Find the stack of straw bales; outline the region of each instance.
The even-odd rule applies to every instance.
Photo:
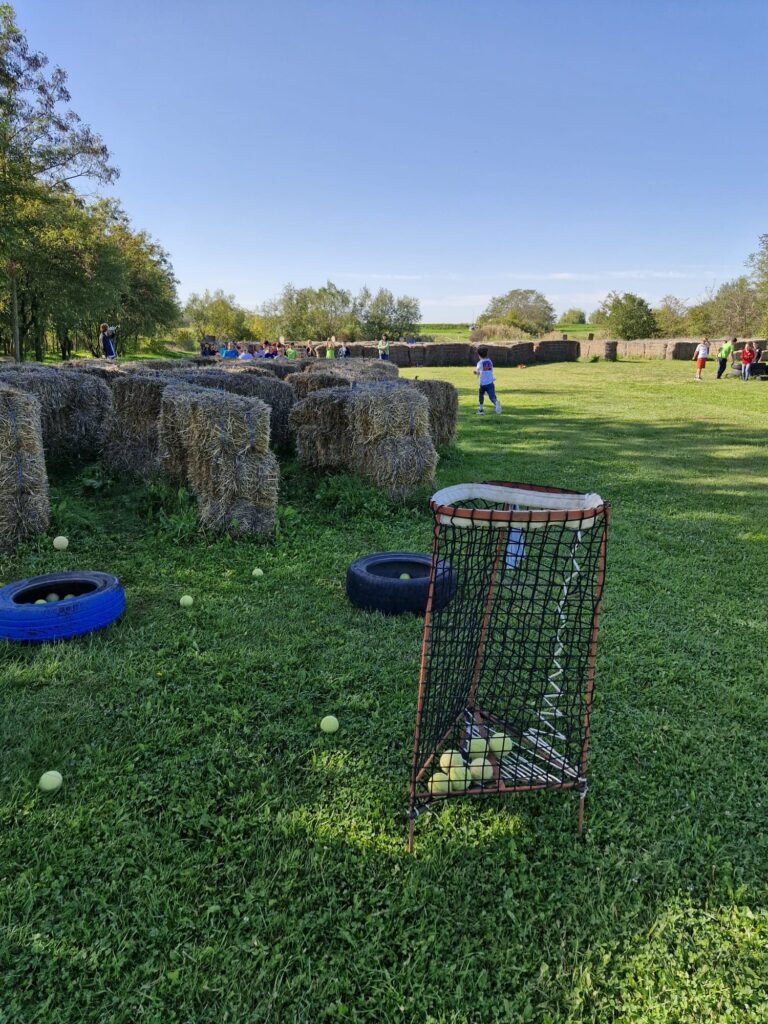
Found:
[[[143,480],[153,475],[159,469],[158,446],[158,427],[163,389],[173,381],[175,375],[147,372],[121,373],[114,383],[112,393],[114,411],[107,432],[107,439],[103,454],[103,461],[113,474],[126,474]]]
[[[130,360],[118,364],[121,369],[127,371],[143,370],[150,369],[154,371],[174,371],[194,368],[195,362],[191,359],[154,358],[143,360]]]
[[[399,376],[398,367],[390,361],[366,358],[348,358],[350,359],[319,360],[306,366],[305,372],[314,373],[326,373],[331,372],[342,375],[351,380],[370,381],[392,380]]]
[[[99,378],[111,388],[112,385],[117,376],[122,372],[118,365],[114,362],[102,359],[74,359],[61,364],[61,368],[66,370],[73,369],[81,373],[90,374]]]
[[[26,536],[46,531],[49,523],[48,481],[44,456],[40,401],[35,396],[0,383],[0,550],[10,550]]]
[[[329,371],[325,373],[314,372],[308,373],[298,373],[292,374],[285,378],[286,382],[293,390],[298,399],[302,400],[315,391],[342,386],[349,386],[350,378]]]
[[[316,470],[337,470],[350,469],[352,462],[351,442],[349,428],[348,408],[351,392],[346,381],[345,386],[312,391],[292,409],[290,420],[291,429],[295,432],[297,455],[303,465]]]
[[[401,498],[433,481],[438,458],[429,430],[429,404],[426,398],[413,388],[395,383],[362,385],[352,388],[349,409],[349,420],[352,439],[352,457],[354,469],[393,499]]]
[[[429,418],[431,438],[436,448],[441,448],[452,443],[456,434],[458,414],[458,390],[448,382],[436,380],[414,380],[409,384],[426,397],[429,405]]]
[[[297,453],[302,464],[314,469],[345,469],[360,474],[392,498],[398,499],[432,482],[438,458],[430,434],[428,400],[408,384],[393,382],[375,382],[313,392],[295,407],[291,416],[291,426],[296,431]]]
[[[160,424],[160,450],[162,463],[171,476],[185,476],[198,501],[202,525],[236,534],[271,534],[275,528],[279,482],[279,469],[275,457],[269,450],[270,408],[262,401],[216,390],[171,384],[162,393]]]
[[[112,405],[110,390],[103,381],[94,376],[75,371],[65,371],[36,364],[19,364],[16,369],[4,368],[0,375],[0,381],[36,396],[40,403],[44,450],[49,464],[61,463],[74,464],[92,460],[100,454],[103,446],[105,426],[110,420]]]

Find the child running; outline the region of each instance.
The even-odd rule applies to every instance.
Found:
[[[492,361],[488,356],[488,348],[482,345],[478,350],[479,360],[474,371],[479,377],[479,406],[477,415],[483,415],[484,411],[483,406],[486,392],[493,403],[497,414],[502,413],[501,404],[496,395],[494,385],[495,381]]]

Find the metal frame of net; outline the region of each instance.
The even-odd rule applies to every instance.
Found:
[[[516,483],[457,484],[433,494],[434,534],[430,586],[424,627],[410,791],[409,849],[413,849],[414,823],[420,813],[442,799],[548,789],[576,789],[580,794],[578,828],[582,832],[599,607],[604,582],[606,546],[610,507],[599,495]]]

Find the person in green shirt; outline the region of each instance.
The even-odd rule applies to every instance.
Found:
[[[285,353],[287,359],[291,360],[295,360],[297,357],[297,351],[294,346],[293,342],[288,342]]]
[[[381,360],[389,360],[390,356],[390,345],[386,334],[384,334],[378,343],[378,358]]]
[[[727,368],[727,362],[732,352],[737,341],[737,337],[725,342],[718,348],[717,357],[718,366],[716,379],[720,379]]]
[[[326,343],[325,352],[325,359],[335,359],[336,355],[336,336],[331,336],[330,340]]]

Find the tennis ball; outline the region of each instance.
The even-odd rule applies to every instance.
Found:
[[[490,761],[485,758],[477,758],[470,763],[470,772],[473,779],[483,782],[492,780],[494,773],[493,767]]]
[[[60,601],[59,595],[55,593],[51,593],[47,595],[45,599],[47,603],[55,603]]]
[[[39,599],[34,602],[35,605],[44,605],[48,602],[44,599]]]
[[[449,793],[450,783],[450,779],[448,775],[442,772],[435,772],[428,782],[428,789],[432,795],[443,795]]]
[[[326,715],[320,722],[320,729],[325,733],[335,733],[339,728],[339,723],[337,718],[332,715]]]
[[[193,606],[194,600],[192,596],[188,595],[183,595],[180,599],[179,603],[182,608],[190,608]]]
[[[252,572],[252,576],[255,577],[262,577],[264,574],[262,569],[260,568],[254,568]]]
[[[58,771],[52,770],[42,774],[39,780],[38,787],[43,792],[55,792],[61,787],[63,780],[62,776]]]
[[[467,753],[470,760],[485,757],[488,751],[489,743],[487,738],[478,736],[470,739],[467,749]]]
[[[408,572],[400,574],[399,578],[402,580],[407,580],[411,579],[411,576]]]
[[[56,536],[53,541],[53,546],[55,550],[62,551],[67,549],[69,542],[67,537],[61,536]]]
[[[471,783],[471,772],[463,765],[460,767],[454,766],[449,770],[450,787],[451,791],[457,791],[462,792],[466,790]]]
[[[445,750],[441,756],[439,761],[440,767],[446,773],[450,771],[451,767],[460,767],[464,765],[464,761],[461,753],[457,750]]]
[[[74,599],[75,595],[72,594],[68,594],[64,596],[63,600],[67,600]]]
[[[497,733],[489,740],[489,747],[492,753],[498,757],[502,757],[511,752],[514,746],[512,738],[502,733]]]

